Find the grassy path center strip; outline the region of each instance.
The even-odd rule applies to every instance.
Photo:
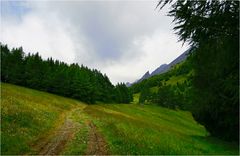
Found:
[[[64,150],[65,146],[74,136],[77,130],[81,128],[80,124],[71,119],[72,113],[77,110],[79,110],[79,108],[75,108],[61,115],[61,119],[59,119],[60,124],[45,137],[39,140],[35,146],[34,144],[34,147],[39,155],[55,155],[59,154]]]

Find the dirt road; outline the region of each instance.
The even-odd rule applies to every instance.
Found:
[[[97,130],[95,125],[91,122],[88,123],[90,124],[88,124],[90,128],[89,136],[88,147],[86,153],[88,155],[107,155],[108,153],[108,149],[107,144],[103,137]]]
[[[108,152],[108,147],[106,142],[102,135],[98,132],[97,128],[90,120],[86,120],[85,124],[80,124],[76,121],[71,118],[72,115],[74,111],[79,111],[81,114],[84,109],[74,109],[70,111],[62,114],[59,120],[60,123],[52,130],[47,134],[44,135],[44,137],[40,138],[35,145],[33,145],[34,148],[37,154],[42,155],[60,155],[64,150],[68,142],[72,140],[74,137],[76,132],[80,131],[82,126],[87,126],[89,127],[88,138],[87,148],[85,154],[88,155],[106,155],[110,152]],[[78,143],[81,144],[81,142]]]

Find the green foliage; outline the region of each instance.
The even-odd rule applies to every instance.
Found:
[[[135,93],[137,94],[133,94],[133,99],[132,103],[134,104],[138,104],[139,102],[140,93]]]
[[[179,36],[180,40],[189,42],[195,51],[193,58],[194,71],[193,82],[193,95],[192,111],[196,120],[205,125],[212,135],[228,140],[232,140],[239,141],[239,62],[239,1],[209,1],[186,1],[188,0],[174,2],[171,0],[164,1],[166,2],[160,1],[158,6],[164,7],[165,4],[169,3],[173,3],[169,15],[174,17],[174,21],[176,25],[174,28]]]
[[[230,140],[238,140],[239,130],[239,91],[238,58],[239,58],[237,49],[238,47],[234,47],[233,43],[235,42],[235,46],[239,43],[236,43],[234,38],[225,39],[218,42],[216,40],[210,41],[206,44],[197,49],[197,54],[195,58],[195,63],[196,75],[193,80],[196,92],[195,101],[198,101],[197,109],[193,109],[193,113],[195,117],[199,122],[204,124],[208,130],[213,134],[211,135],[219,136],[225,139]],[[200,67],[196,66],[201,63],[205,65]],[[206,53],[206,49],[208,49],[208,53]]]
[[[156,96],[156,98],[154,98],[154,102],[155,102],[161,105],[162,106],[169,108],[175,108],[177,106],[178,102],[178,99],[177,101],[176,96],[174,96],[171,86],[164,86],[160,87]]]
[[[140,93],[139,102],[139,103],[143,103],[147,102],[148,99],[149,101],[150,94],[150,90],[148,84],[147,86],[147,82],[144,87],[142,89]]]
[[[121,84],[117,84],[115,88],[115,98],[118,103],[130,103],[133,99],[132,94],[124,83],[119,83]]]
[[[22,50],[22,48],[16,49],[12,49],[12,51],[10,51],[6,45],[4,46],[1,45],[1,80],[4,82],[10,81],[15,84],[19,84],[23,82],[24,77],[22,73],[23,73],[23,65],[24,65],[22,60],[24,56],[24,54]]]
[[[94,103],[97,101],[101,101],[107,103],[114,102],[112,101],[128,103],[132,100],[128,90],[126,86],[124,87],[122,83],[119,90],[119,86],[114,87],[106,75],[96,70],[92,70],[82,65],[74,64],[69,65],[63,62],[49,58],[44,61],[38,53],[34,54],[29,54],[26,56],[21,48],[9,50],[7,46],[1,44],[1,67],[2,71],[1,76],[1,81],[4,82],[11,83],[28,87],[40,90],[46,91],[60,95],[73,98],[78,99],[87,103]]]

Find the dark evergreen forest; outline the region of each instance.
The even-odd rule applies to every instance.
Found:
[[[227,140],[239,142],[239,1],[188,1],[177,1],[167,0],[165,1],[160,1],[157,7],[162,8],[167,4],[171,5],[168,15],[174,18],[173,22],[176,24],[174,28],[175,32],[179,36],[179,40],[186,44],[190,44],[191,50],[190,56],[183,64],[178,65],[178,69],[173,69],[167,73],[156,75],[130,87],[133,93],[140,93],[139,103],[152,103],[174,109],[183,109],[191,111],[195,119],[200,123],[204,125],[211,135]],[[181,75],[184,80],[182,83],[165,83],[170,79]],[[153,86],[158,89],[155,92],[151,91]]]
[[[195,119],[206,127],[210,134],[226,140],[232,140],[239,141],[239,1],[229,1],[225,0],[219,1],[213,1],[209,0],[201,1],[190,1],[186,0],[180,1],[164,0],[166,1],[160,1],[157,7],[162,8],[167,4],[171,4],[171,8],[168,15],[173,17],[175,25],[174,29],[180,40],[188,44],[192,47],[194,52],[192,64],[194,72],[192,80],[192,97],[187,99],[193,104],[191,110]]]
[[[87,67],[82,65],[80,66],[76,63],[71,64],[69,65],[63,62],[49,58],[47,60],[43,60],[39,54],[40,53],[32,54],[25,54],[22,48],[14,48],[10,50],[7,45],[3,45],[1,42],[1,82],[10,83],[44,91],[60,95],[77,99],[85,102],[91,104],[98,102],[113,103],[115,102],[120,103],[129,103],[133,97],[124,83],[121,83],[114,86],[110,81],[106,74],[103,74],[99,71],[95,69],[90,69]]]

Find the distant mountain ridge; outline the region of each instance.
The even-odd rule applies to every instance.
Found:
[[[127,82],[126,85],[128,87],[130,87],[132,84],[140,82],[143,80],[148,78],[152,76],[150,75],[149,71],[147,71],[140,79],[132,83]]]
[[[151,75],[151,76],[159,74],[168,69],[168,64],[161,64],[163,65],[159,65],[161,66],[159,67],[152,72]]]
[[[138,81],[139,82],[140,82],[145,79],[149,78],[151,76],[148,70]]]
[[[184,52],[184,53],[179,56],[174,60],[170,63],[168,64],[163,64],[151,73],[151,77],[152,76],[164,73],[170,70],[172,66],[173,66],[183,61],[187,58],[190,51],[191,50],[188,50]]]
[[[153,76],[156,75],[164,73],[168,71],[175,65],[185,60],[188,56],[190,52],[190,49],[187,50],[171,62],[172,63],[167,64],[163,64],[161,65],[150,74],[148,70],[140,79],[139,79],[132,83],[127,82],[126,85],[129,86],[130,86],[135,83],[139,83],[139,82],[143,81],[143,80]]]

